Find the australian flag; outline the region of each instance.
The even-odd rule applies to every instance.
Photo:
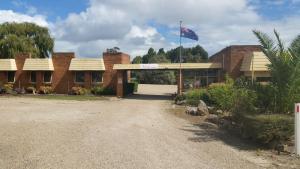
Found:
[[[183,37],[198,41],[198,35],[193,31],[187,28],[183,27],[181,27],[181,34],[180,32],[181,37]]]

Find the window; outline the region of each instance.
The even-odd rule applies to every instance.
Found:
[[[92,82],[93,83],[101,83],[102,81],[102,72],[91,72]]]
[[[46,83],[51,83],[52,77],[52,72],[48,71],[46,71],[45,73],[44,71],[43,78],[43,82]]]
[[[30,71],[30,82],[32,83],[36,83],[36,72],[32,71],[31,73]]]
[[[75,72],[75,82],[78,83],[84,83],[85,79],[84,81],[85,77],[84,79],[85,73],[86,72]]]
[[[15,81],[15,72],[7,72],[7,82],[12,83],[16,82]]]

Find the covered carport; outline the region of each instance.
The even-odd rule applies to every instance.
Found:
[[[116,91],[117,97],[124,97],[125,84],[130,81],[130,77],[128,75],[131,70],[137,71],[140,70],[171,70],[178,71],[177,76],[177,93],[181,93],[183,89],[183,79],[184,79],[182,71],[186,70],[190,70],[190,72],[201,70],[208,72],[208,70],[216,70],[217,73],[216,78],[216,82],[219,82],[221,79],[221,72],[222,64],[220,63],[160,63],[158,64],[114,64],[113,69],[117,71],[117,89]],[[207,72],[206,76],[207,80],[209,78]]]

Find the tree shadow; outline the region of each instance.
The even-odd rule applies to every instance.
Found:
[[[180,130],[191,132],[195,135],[192,137],[188,138],[189,141],[196,142],[205,142],[216,141],[220,141],[228,145],[238,149],[241,150],[254,150],[261,149],[263,148],[259,146],[248,140],[247,140],[240,138],[235,134],[229,132],[223,129],[221,129],[214,124],[207,122],[202,122],[198,124],[193,124],[190,126],[186,126]]]
[[[163,95],[159,95],[143,94],[133,94],[125,97],[125,99],[129,99],[142,100],[172,100],[173,96],[171,94],[167,94],[167,93]]]

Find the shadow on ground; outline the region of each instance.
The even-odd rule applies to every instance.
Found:
[[[180,130],[191,132],[195,135],[191,137],[187,139],[194,142],[204,142],[217,141],[221,141],[228,145],[229,145],[240,150],[256,150],[260,147],[247,140],[242,139],[233,134],[231,134],[227,131],[220,129],[214,124],[206,122],[203,122],[199,124],[192,124],[192,126],[186,126]],[[192,129],[187,129],[189,128],[194,128]]]
[[[159,95],[143,94],[132,94],[134,95],[126,96],[125,99],[129,99],[144,100],[172,100],[172,98],[173,98],[171,94],[167,95],[168,94],[164,95]]]

